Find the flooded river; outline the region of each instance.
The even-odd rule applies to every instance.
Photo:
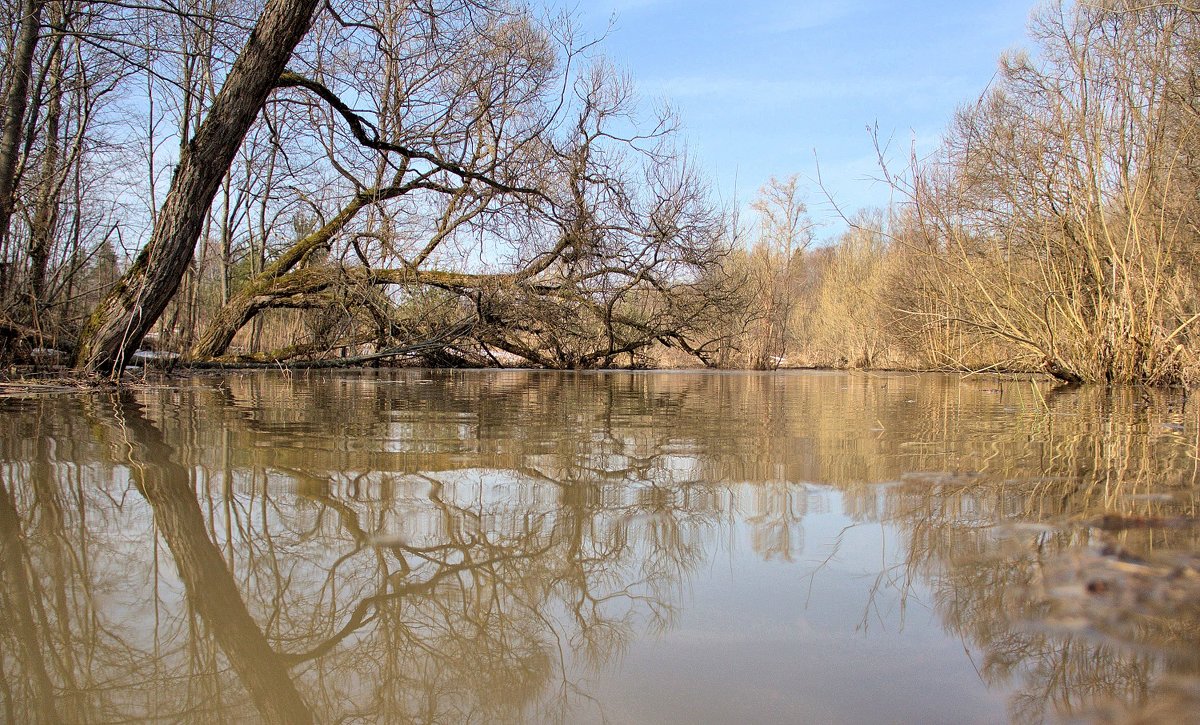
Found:
[[[119,391],[0,396],[0,704],[5,722],[610,722],[615,723],[1180,721],[1196,717],[1200,698],[1200,528],[1197,518],[1198,405],[1175,392],[1067,388],[988,377],[851,374],[455,372],[406,370],[341,373],[237,373],[168,380]]]

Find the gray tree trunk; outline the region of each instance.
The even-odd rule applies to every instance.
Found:
[[[41,330],[40,309],[46,302],[46,279],[60,203],[60,141],[59,136],[62,113],[63,83],[62,37],[58,36],[54,41],[49,60],[48,85],[45,120],[42,125],[45,142],[37,200],[32,221],[28,246],[29,264],[30,311],[34,327]],[[61,24],[61,5],[55,4],[50,7],[52,27]]]

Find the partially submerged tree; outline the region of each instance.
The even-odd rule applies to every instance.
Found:
[[[602,64],[593,67],[576,82],[577,118],[566,137],[552,147],[553,160],[546,181],[550,199],[536,210],[547,220],[534,219],[526,241],[518,251],[520,273],[473,295],[481,327],[474,338],[484,349],[497,348],[529,364],[550,367],[609,367],[626,355],[631,366],[654,344],[676,346],[705,360],[714,317],[722,315],[728,291],[706,283],[706,272],[717,267],[727,250],[721,237],[721,216],[710,200],[703,181],[673,144],[674,125],[669,115],[657,116],[650,132],[641,132],[631,123],[634,101],[631,83]]]
[[[323,343],[325,350],[357,348],[369,340],[380,352],[408,351],[404,338],[446,339],[444,361],[495,364],[501,351],[528,364],[557,367],[604,367],[657,343],[674,344],[703,356],[703,343],[691,339],[720,300],[720,294],[700,294],[699,273],[720,261],[719,216],[699,178],[670,143],[674,128],[667,116],[657,118],[650,132],[639,132],[632,120],[634,102],[630,84],[600,63],[580,76],[567,102],[560,84],[568,80],[573,52],[568,42],[563,60],[553,50],[554,37],[522,15],[470,5],[474,20],[452,22],[462,34],[401,32],[407,43],[387,50],[377,63],[394,71],[355,81],[381,101],[368,111],[351,109],[327,82],[288,72],[280,82],[305,94],[316,116],[325,111],[330,133],[346,135],[345,144],[327,144],[325,158],[356,190],[338,211],[284,250],[233,294],[192,347],[191,356],[199,361],[224,356],[240,330],[264,310],[284,308],[329,309],[348,306],[366,312]],[[307,344],[252,357],[262,360],[322,352]],[[418,315],[423,325],[399,324],[416,307],[435,301],[443,312]],[[407,5],[413,29],[433,20]],[[313,262],[318,250],[327,252],[323,261]]]
[[[413,286],[448,279],[430,266],[441,258],[461,228],[499,217],[519,196],[540,194],[527,183],[535,174],[536,157],[529,152],[554,118],[544,102],[556,88],[558,58],[549,37],[527,15],[500,4],[450,2],[435,9],[387,1],[363,8],[352,8],[320,32],[311,73],[287,72],[279,78],[279,87],[293,89],[284,98],[301,109],[302,125],[296,130],[309,140],[298,152],[310,155],[310,165],[331,171],[324,193],[333,205],[313,205],[321,221],[281,250],[231,296],[191,348],[192,358],[207,359],[224,355],[238,331],[263,310],[275,308],[328,308],[331,291],[355,288],[372,300],[371,308],[383,315],[392,304],[387,296],[365,291],[375,285]],[[387,321],[381,320],[380,347],[388,344]],[[318,251],[326,257],[323,263],[314,263]],[[356,98],[354,109],[342,96]]]

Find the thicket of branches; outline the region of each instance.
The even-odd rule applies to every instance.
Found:
[[[265,5],[221,0],[137,5],[31,0],[3,5],[6,109],[0,175],[14,183],[0,190],[5,213],[0,234],[0,330],[9,358],[65,351],[87,372],[116,372],[143,343],[199,361],[386,356],[419,349],[446,363],[588,367],[637,362],[649,346],[668,344],[704,357],[707,326],[732,293],[715,269],[724,252],[721,213],[677,144],[675,121],[667,111],[646,116],[630,82],[573,35],[567,18],[540,18],[521,2],[453,0],[315,4],[312,0],[269,0]]]
[[[833,244],[816,245],[798,180],[771,179],[752,206],[749,229],[724,214],[679,145],[674,117],[646,111],[632,84],[561,18],[540,18],[525,4],[495,0],[331,2],[318,7],[315,0],[190,0],[186,4],[9,0],[0,5],[4,103],[0,131],[0,355],[9,360],[70,358],[84,372],[118,372],[140,345],[196,362],[351,364],[408,355],[439,365],[525,365],[566,368],[681,364],[767,369],[793,365],[1042,371],[1072,381],[1172,383],[1197,379],[1197,242],[1200,12],[1179,3],[1056,3],[1040,10],[1031,26],[1033,51],[1004,56],[995,82],[953,120],[939,152],[885,173],[901,201],[884,212],[859,211]]]
[[[771,292],[749,307],[754,324],[740,326],[742,362],[764,368],[764,358],[751,352],[755,342],[776,337],[774,363],[871,367],[885,365],[937,369],[1042,371],[1068,381],[1168,384],[1196,380],[1200,369],[1197,347],[1200,193],[1200,11],[1178,3],[1140,4],[1122,1],[1054,4],[1039,11],[1031,25],[1034,53],[1012,53],[1001,59],[999,75],[979,100],[959,110],[939,151],[900,170],[884,169],[901,201],[885,214],[855,216],[837,243],[805,253],[800,261],[763,241],[741,260]],[[776,183],[765,188],[759,202],[781,212]],[[783,333],[754,331],[755,324]]]
[[[1161,383],[1180,380],[1195,368],[1197,301],[1197,204],[1200,178],[1197,69],[1200,58],[1200,12],[1177,4],[1138,4],[1121,2],[1050,7],[1036,17],[1031,28],[1039,55],[1013,54],[1002,59],[1000,79],[980,102],[959,112],[938,159],[916,165],[907,181],[912,203],[903,233],[915,253],[905,271],[920,280],[921,295],[906,324],[917,330],[939,329],[928,357],[954,365],[977,365],[979,351],[998,364],[1037,367],[1070,380]]]

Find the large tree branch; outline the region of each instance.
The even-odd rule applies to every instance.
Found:
[[[316,230],[297,241],[238,291],[207,326],[188,356],[198,361],[223,355],[236,334],[264,305],[262,301],[263,294],[271,298],[280,278],[286,275],[314,250],[330,241],[365,207],[400,196],[418,188],[425,188],[428,184],[427,176],[423,175],[405,183],[360,191],[331,219]]]
[[[354,137],[361,145],[379,151],[399,154],[405,158],[425,160],[436,168],[450,173],[463,179],[477,181],[500,192],[524,194],[549,201],[548,197],[539,189],[500,181],[490,174],[471,169],[463,165],[432,153],[381,139],[376,128],[369,121],[349,107],[339,96],[322,83],[292,71],[284,71],[280,77],[276,87],[285,88],[293,87],[305,89],[322,99],[344,119]]]
[[[302,369],[324,369],[361,366],[365,364],[382,360],[413,355],[444,348],[456,339],[469,333],[476,322],[472,317],[433,331],[428,334],[373,353],[341,358],[291,361],[287,359],[304,353],[298,348],[246,359],[200,361],[189,364],[190,367],[223,369],[227,368]]]

